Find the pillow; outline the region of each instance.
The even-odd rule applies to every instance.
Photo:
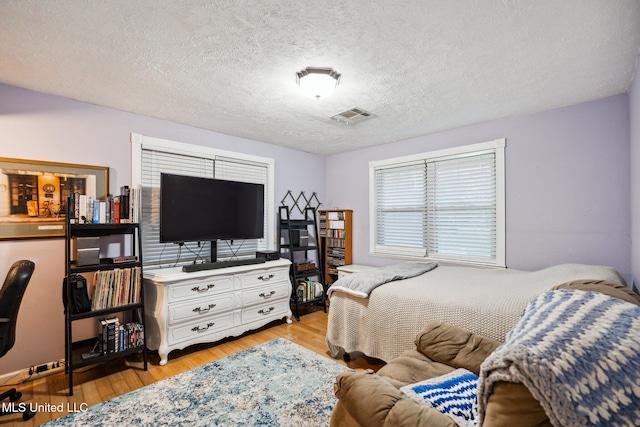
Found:
[[[415,342],[417,350],[432,360],[457,368],[464,368],[479,375],[481,363],[499,346],[500,342],[473,334],[459,327],[447,324],[440,321],[429,321],[417,336]]]
[[[403,393],[420,403],[424,403],[450,417],[460,427],[477,427],[477,414],[474,405],[477,399],[478,376],[465,369],[457,369],[452,372],[441,376],[405,386],[400,388]]]
[[[491,396],[489,396],[483,423],[483,427],[510,427],[514,426],[523,427],[551,427],[552,425],[544,410],[540,404],[531,394],[527,387],[520,383],[515,383],[503,381],[499,381],[494,385]]]
[[[553,287],[552,290],[565,289],[575,289],[587,291],[599,292],[609,296],[624,300],[625,301],[640,306],[640,296],[626,286],[621,284],[602,280],[577,280],[564,283]]]

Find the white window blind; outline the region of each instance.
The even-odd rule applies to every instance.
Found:
[[[419,163],[396,165],[387,168],[383,168],[375,170],[376,202],[376,246],[387,252],[394,252],[409,255],[424,256],[426,245],[426,231],[423,226],[426,215],[426,196],[425,161]]]
[[[427,166],[427,211],[428,255],[434,256],[466,259],[484,261],[495,260],[496,252],[496,188],[495,157],[494,152],[480,155],[429,162]]]
[[[371,253],[384,256],[421,257],[454,262],[498,266],[504,266],[504,139],[486,143],[370,163],[371,209]]]
[[[134,154],[132,154],[134,183],[138,182],[141,187],[141,221],[143,252],[143,261],[145,266],[169,266],[187,264],[197,259],[209,259],[211,249],[209,242],[188,242],[181,246],[171,243],[160,243],[160,174],[165,173],[230,180],[262,184],[265,188],[265,205],[264,238],[228,241],[218,241],[217,259],[222,260],[235,258],[255,257],[255,251],[269,248],[269,237],[272,233],[270,225],[270,212],[273,208],[273,170],[273,160],[265,158],[265,162],[245,158],[250,156],[239,154],[236,159],[231,152],[224,152],[224,155],[217,154],[215,150],[175,142],[165,141],[133,134],[132,138]],[[152,141],[144,145],[141,141]]]

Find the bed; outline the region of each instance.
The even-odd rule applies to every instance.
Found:
[[[330,300],[326,343],[332,356],[337,357],[362,354],[388,362],[414,346],[414,338],[429,320],[442,321],[465,329],[472,333],[503,342],[507,333],[516,323],[527,304],[539,294],[565,282],[588,279],[602,280],[625,285],[624,280],[616,270],[610,267],[579,264],[562,264],[533,272],[509,269],[492,269],[439,265],[426,273],[401,280],[394,280],[376,287],[366,296],[351,294],[340,289],[340,278],[329,291]],[[364,272],[352,276],[369,274]]]

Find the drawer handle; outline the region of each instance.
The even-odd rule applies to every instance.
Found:
[[[259,314],[266,315],[270,314],[275,308],[270,306],[268,310],[262,309],[258,311]]]
[[[268,281],[273,278],[274,278],[274,274],[269,274],[268,276],[264,276],[262,275],[258,277],[259,280],[264,281]]]
[[[208,312],[208,311],[216,306],[216,304],[211,303],[208,307],[203,309],[202,307],[197,307],[193,309],[193,312],[199,313],[200,314]]]
[[[191,290],[195,292],[205,292],[209,290],[215,286],[215,284],[208,284],[206,288],[200,288],[200,286],[193,287]]]
[[[267,299],[274,295],[277,292],[273,290],[268,294],[262,293],[259,294],[259,296],[265,299]]]
[[[193,327],[191,330],[195,332],[202,332],[207,330],[216,323],[212,322],[209,322],[206,327],[202,328],[199,326]]]

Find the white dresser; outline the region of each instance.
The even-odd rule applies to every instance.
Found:
[[[187,273],[182,272],[181,268],[148,269],[144,270],[144,282],[146,323],[145,328],[147,347],[151,350],[157,350],[161,359],[160,364],[165,365],[172,350],[181,349],[193,344],[219,341],[226,337],[240,335],[247,331],[258,328],[274,320],[286,317],[287,323],[291,323],[290,298],[292,287],[289,276],[290,260],[281,259],[260,264],[241,266]]]

